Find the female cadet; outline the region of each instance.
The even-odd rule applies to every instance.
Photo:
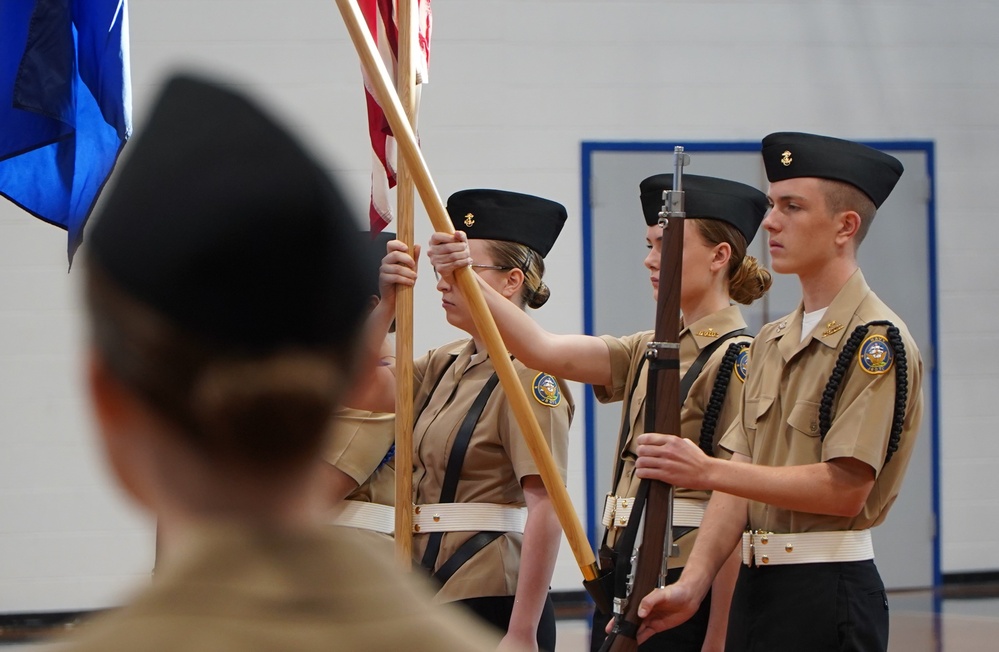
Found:
[[[393,572],[392,563],[322,523],[324,496],[318,461],[331,412],[358,369],[358,335],[374,285],[374,263],[363,260],[351,214],[328,178],[292,139],[244,98],[203,81],[180,77],[168,83],[88,237],[86,251],[86,309],[90,328],[88,382],[102,447],[119,482],[136,501],[158,518],[166,553],[151,584],[128,604],[85,626],[73,651],[162,650],[489,650],[495,646],[472,621],[455,624],[465,614],[440,614],[428,606],[430,597]]]
[[[765,194],[741,183],[693,175],[683,175],[688,220],[684,232],[681,298],[683,318],[680,353],[684,387],[690,387],[681,411],[682,435],[699,443],[706,452],[720,454],[716,444],[736,414],[745,368],[740,364],[749,340],[741,312],[731,301],[747,304],[762,296],[771,284],[770,274],[745,252],[768,208]],[[624,337],[551,334],[506,306],[480,282],[509,350],[527,365],[544,368],[566,379],[593,384],[598,401],[625,401],[615,464],[613,491],[607,495],[603,522],[606,528],[601,549],[601,565],[605,568],[632,552],[614,550],[628,518],[639,480],[634,474],[635,437],[643,431],[646,379],[644,353],[654,334],[650,331]],[[713,588],[713,596],[703,602],[697,616],[683,629],[672,630],[644,644],[641,649],[699,650],[723,649],[730,601],[739,561],[735,554]],[[656,175],[641,181],[640,188],[649,252],[643,263],[650,270],[653,295],[658,298],[662,230],[658,222],[664,190],[672,188],[672,175]],[[691,549],[708,493],[677,489],[674,507],[674,536],[682,551],[679,559],[670,559],[670,581],[675,580]],[[450,275],[455,267],[479,260],[461,236],[438,233],[431,236],[430,261],[442,275]],[[591,635],[593,650],[602,644],[607,617],[597,613]]]
[[[466,303],[449,276],[438,281],[447,320],[471,337],[433,350],[415,362],[414,491],[414,557],[441,585],[437,601],[460,601],[507,633],[503,644],[553,650],[555,642],[554,610],[547,594],[560,540],[560,528],[552,505],[504,394]],[[547,301],[550,292],[543,282],[544,259],[561,230],[567,214],[560,204],[541,198],[507,191],[476,189],[457,192],[448,199],[447,210],[455,228],[463,229],[476,256],[475,273],[513,310],[523,313],[524,304],[537,309]],[[513,360],[563,479],[567,461],[568,429],[574,408],[570,395],[560,380]],[[412,285],[416,278],[415,261],[400,242],[393,242],[380,270],[382,299],[371,320],[383,325],[391,318],[396,284]],[[375,394],[392,398],[391,389],[383,385]]]

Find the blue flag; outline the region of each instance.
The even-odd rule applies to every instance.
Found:
[[[0,193],[35,216],[67,230],[69,261],[82,240],[84,225],[131,131],[131,106],[128,55],[127,10],[124,0],[0,0]]]

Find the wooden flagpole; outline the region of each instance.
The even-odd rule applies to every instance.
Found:
[[[469,302],[476,327],[483,340],[545,486],[564,532],[585,580],[596,580],[598,573],[595,558],[559,473],[498,330],[471,269],[461,268],[455,272],[455,279],[463,295]],[[417,190],[435,229],[440,232],[454,233],[454,229],[432,179],[415,137],[372,39],[366,28],[355,0],[336,0],[349,34],[396,139],[399,151],[405,158]]]
[[[413,287],[399,286],[396,296],[396,362],[395,477],[395,540],[396,560],[404,570],[412,569],[413,410]],[[411,0],[398,0],[397,6],[399,39],[398,44],[397,89],[409,125],[415,129],[416,114],[415,69],[413,57],[414,36],[416,25],[413,19],[413,4]],[[397,156],[397,238],[406,244],[412,253],[414,244],[414,189],[412,176],[404,158]]]

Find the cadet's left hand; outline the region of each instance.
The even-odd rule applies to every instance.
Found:
[[[655,433],[645,433],[636,438],[638,458],[636,462],[636,473],[640,478],[656,480],[690,489],[707,489],[711,488],[706,481],[709,466],[715,459],[708,456],[691,440],[675,436]]]
[[[428,252],[428,257],[432,266],[439,275],[449,280],[457,268],[466,267],[472,264],[472,260],[466,234],[462,231],[456,231],[453,235],[441,232],[435,232],[431,237]]]

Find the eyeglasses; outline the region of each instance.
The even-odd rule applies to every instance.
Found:
[[[514,269],[514,267],[510,266],[488,265],[473,264],[468,266],[474,269],[495,270],[506,271]],[[439,281],[441,277],[435,268],[433,268],[435,278]]]

